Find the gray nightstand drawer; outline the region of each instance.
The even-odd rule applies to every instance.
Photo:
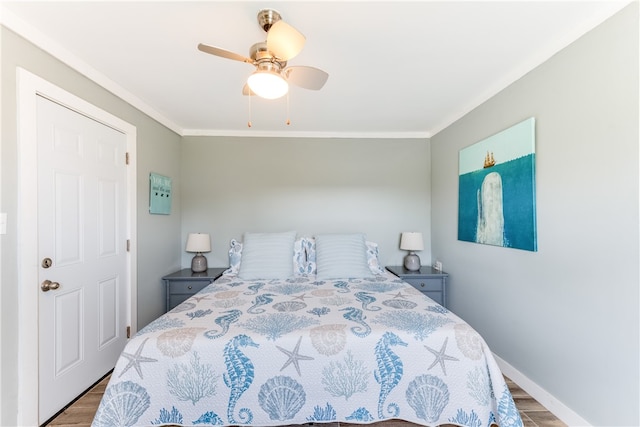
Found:
[[[209,268],[206,272],[198,273],[193,273],[190,268],[186,268],[166,276],[162,278],[165,284],[166,290],[166,311],[169,311],[190,297],[203,289],[222,275],[226,268]]]
[[[386,269],[424,294],[439,304],[446,308],[447,301],[446,288],[446,281],[448,274],[444,272],[436,270],[428,266],[424,266],[416,271],[411,271],[407,270],[402,266],[387,266]]]
[[[170,290],[171,294],[188,294],[192,295],[198,292],[210,284],[212,282],[206,281],[173,281],[170,286]]]
[[[411,278],[403,277],[402,279],[410,284],[417,289],[424,292],[429,291],[433,291],[442,292],[442,282],[443,282],[441,278],[436,278],[432,279],[428,278]]]

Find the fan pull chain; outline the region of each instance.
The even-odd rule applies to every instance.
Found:
[[[249,119],[247,123],[248,128],[250,128],[252,127],[251,116],[252,109],[251,108],[251,94],[250,92],[248,96],[249,108]]]
[[[286,98],[287,96],[286,103],[286,116],[287,114],[286,125],[290,126],[289,125],[291,124],[290,117],[290,104],[289,100],[290,100],[289,96],[289,92],[287,92]]]

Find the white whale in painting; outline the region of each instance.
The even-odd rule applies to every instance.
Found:
[[[476,242],[491,245],[504,246],[504,226],[503,203],[502,180],[500,174],[496,172],[490,172],[484,179],[481,188],[477,193],[478,213],[476,235]]]

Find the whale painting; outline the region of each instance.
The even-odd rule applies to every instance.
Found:
[[[532,117],[459,151],[459,196],[458,219],[458,240],[490,245],[533,251],[537,251],[535,188],[535,118]]]

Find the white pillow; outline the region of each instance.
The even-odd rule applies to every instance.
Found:
[[[242,258],[239,269],[238,276],[244,280],[265,279],[282,279],[291,277],[293,274],[293,250],[296,233],[295,231],[280,233],[245,233],[243,242],[242,253]]]
[[[367,249],[364,235],[360,233],[352,234],[333,234],[319,235],[315,237],[316,249],[316,260],[317,276],[318,280],[344,278],[355,278],[372,277],[373,275],[367,262]]]

